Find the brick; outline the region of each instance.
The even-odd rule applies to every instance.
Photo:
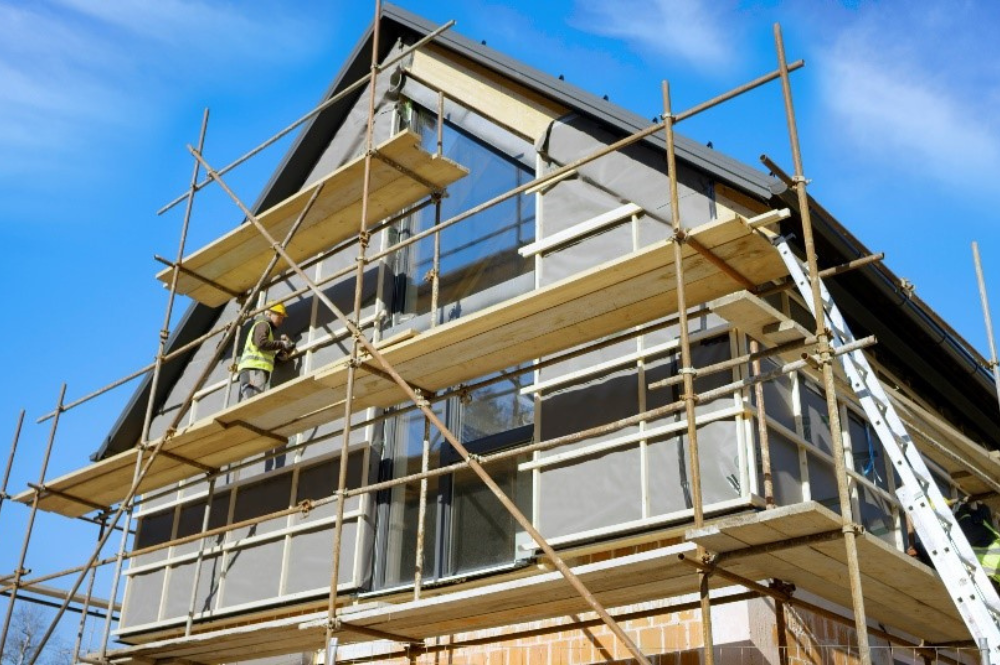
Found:
[[[702,626],[700,622],[691,622],[686,624],[687,642],[687,646],[691,648],[701,648],[704,644],[702,633]]]
[[[678,652],[686,648],[686,636],[684,626],[679,624],[665,626],[662,631],[663,637],[663,648],[665,652]]]
[[[595,656],[599,660],[613,660],[615,657],[615,649],[617,638],[608,631],[593,634],[591,641],[596,652]]]
[[[658,627],[656,628],[647,628],[643,629],[639,632],[638,647],[645,653],[659,653],[663,651],[663,629]]]
[[[515,646],[506,649],[506,659],[507,661],[505,665],[527,665],[527,660],[524,648]]]

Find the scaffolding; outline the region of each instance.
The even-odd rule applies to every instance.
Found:
[[[711,607],[752,597],[773,599],[779,627],[784,625],[786,608],[799,608],[854,629],[860,662],[872,663],[869,634],[934,662],[967,662],[959,649],[977,650],[979,645],[918,643],[870,625],[859,556],[886,569],[899,562],[855,524],[838,402],[837,355],[876,343],[868,337],[849,349],[833,348],[821,316],[808,331],[770,308],[760,297],[790,286],[770,242],[787,209],[685,228],[680,207],[674,128],[678,123],[770,82],[781,81],[794,175],[768,164],[795,191],[813,297],[820,312],[820,280],[881,260],[880,254],[819,270],[792,100],[790,73],[804,64],[786,60],[780,28],[774,27],[778,69],[682,113],[673,113],[669,83],[662,82],[663,119],[605,147],[534,178],[453,217],[442,220],[441,198],[469,171],[442,155],[445,91],[437,90],[437,153],[424,152],[417,136],[405,130],[375,145],[376,82],[386,71],[452,27],[449,22],[380,64],[381,1],[375,0],[370,71],[258,147],[223,168],[214,168],[203,155],[209,111],[202,120],[188,191],[159,212],[185,204],[176,258],[157,277],[170,287],[155,362],[93,393],[66,404],[63,384],[54,411],[38,421],[53,421],[38,482],[13,499],[31,506],[17,569],[0,580],[0,592],[10,596],[0,646],[5,643],[15,603],[28,590],[63,600],[28,665],[36,662],[65,610],[80,611],[82,622],[95,612],[106,619],[98,653],[84,654],[77,639],[75,658],[94,665],[159,659],[222,662],[310,649],[325,650],[325,663],[332,664],[342,643],[389,639],[411,657],[485,643],[493,637],[432,645],[427,637],[464,631],[451,608],[460,602],[500,624],[578,612],[573,628],[605,627],[637,662],[648,665],[651,659],[621,625],[657,612],[699,609],[704,663],[716,662]],[[582,166],[662,132],[666,137],[671,236],[569,282],[545,287],[481,315],[472,315],[413,337],[372,341],[361,307],[365,268],[425,238],[434,238],[430,295],[436,312],[440,286],[441,233],[477,213],[575,174]],[[604,562],[571,566],[486,470],[517,455],[564,446],[669,414],[683,415],[672,431],[687,435],[692,499],[691,522],[682,543]],[[596,427],[488,455],[472,454],[434,411],[435,403],[676,324],[679,372],[649,388],[680,387],[680,400]],[[328,505],[335,506],[331,575],[325,609],[236,627],[195,630],[196,596],[208,537]],[[341,329],[323,344],[350,340],[350,354],[340,361],[182,428],[181,424],[216,364],[236,341],[243,323],[263,311],[257,296],[289,272],[305,285],[282,300],[310,295],[336,318]],[[451,595],[426,596],[422,580],[428,480],[460,470],[473,472],[522,528],[554,571]],[[338,593],[347,499],[419,481],[417,544],[412,600],[385,607],[351,607]],[[817,506],[778,508],[774,501],[763,384],[806,367],[821,372],[833,445],[839,513]],[[367,84],[369,91],[363,154],[264,213],[253,212],[226,184],[228,172]],[[344,426],[323,439],[342,437],[336,491],[326,497],[219,527],[209,527],[217,479],[236,468],[313,444],[288,440],[299,431],[336,419],[339,410]],[[707,523],[702,497],[698,433],[707,418],[695,412],[698,401],[753,389],[764,483],[765,512]],[[138,646],[108,650],[120,578],[126,560],[200,540],[183,634]],[[62,413],[144,374],[152,379],[139,446],[64,477],[46,481],[48,462]],[[352,432],[406,412],[420,412],[424,425],[421,471],[391,480],[348,488]],[[98,541],[84,565],[31,579],[24,568],[36,513],[41,508],[76,518],[98,509]],[[199,532],[146,547],[129,548],[137,499],[185,483],[209,483]],[[946,643],[964,630],[954,611],[927,609],[946,596],[934,575],[914,564],[895,579],[886,571],[883,614],[915,605],[914,626]],[[691,308],[705,304],[735,321],[753,338],[747,352],[706,367],[694,367],[689,326]],[[847,576],[850,588],[839,598],[853,610],[850,618],[796,597],[788,584],[765,586],[753,581],[765,577],[792,579],[797,573],[782,553],[820,547],[838,566],[809,572],[818,585]],[[215,350],[162,436],[149,440],[157,390],[164,364],[217,337]],[[199,251],[187,255],[186,240],[196,194],[213,183],[227,194],[248,223]],[[179,294],[215,308],[236,298],[241,305],[233,320],[168,353],[172,309]],[[369,253],[369,239],[416,209],[434,207],[434,225],[383,250]],[[614,615],[607,607],[696,592],[697,602]],[[319,280],[304,269],[330,255],[357,247],[353,264]],[[744,378],[697,394],[694,380],[749,364],[753,371]],[[354,274],[353,310],[345,312],[327,295],[322,286]],[[431,470],[429,448],[435,429],[462,459]],[[92,597],[96,569],[108,565],[114,569],[107,602]],[[1000,490],[1000,479],[953,454],[954,461],[993,491]],[[24,417],[21,412],[0,492],[2,507]],[[75,574],[70,591],[55,594],[42,583]],[[661,316],[653,323],[635,318],[656,299]],[[407,405],[355,422],[361,409],[393,406]],[[721,595],[713,590],[728,583],[743,586],[745,593]],[[115,531],[121,536],[116,555],[101,556]],[[783,629],[777,630],[779,659],[789,662]],[[624,292],[632,296],[624,305],[595,310]],[[495,348],[481,348],[485,334],[508,342]],[[927,586],[908,595],[900,590],[915,579]],[[764,359],[782,360],[774,369],[764,370]],[[494,610],[499,599],[512,608],[505,613]]]

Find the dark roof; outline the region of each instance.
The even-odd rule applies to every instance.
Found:
[[[978,354],[918,299],[892,297],[894,276],[881,266],[850,272],[850,277],[830,286],[836,296],[850,303],[848,318],[887,340],[905,330],[897,350],[882,346],[881,352],[894,368],[928,378],[919,386],[938,396],[946,411],[969,426],[978,439],[1000,450],[996,409],[986,407],[992,396],[992,381]],[[601,123],[625,136],[650,126],[648,120],[613,103],[449,30],[434,39],[435,43]],[[351,108],[363,92],[363,88],[326,109],[305,125],[253,207],[257,211],[265,209],[298,192]],[[754,168],[682,136],[676,136],[677,158],[760,201],[796,209],[784,183]],[[382,3],[379,58],[383,60],[398,39],[410,44],[439,28],[436,24],[391,4]],[[833,265],[868,253],[827,211],[817,212],[813,220],[825,254],[825,265]],[[136,445],[137,422],[141,425],[151,378],[147,375],[95,458],[106,456]],[[373,29],[369,26],[320,101],[325,101],[369,72]],[[168,351],[209,330],[221,312],[194,302],[168,344]],[[162,376],[158,397],[163,399],[187,360],[171,362],[175,369]],[[664,150],[664,138],[657,133],[645,139],[648,145]],[[867,314],[883,311],[882,306],[894,308],[892,313],[871,319]]]

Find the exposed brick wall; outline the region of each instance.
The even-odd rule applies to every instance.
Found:
[[[410,657],[394,652],[365,651],[366,645],[344,648],[340,660],[385,663],[389,665],[587,665],[601,663],[628,665],[635,662],[628,651],[604,624],[583,628],[572,626],[569,619],[555,619],[456,635],[438,640],[440,645],[488,637],[489,643],[481,646],[461,647]],[[856,635],[853,628],[796,608],[786,607],[786,660],[779,659],[777,630],[773,600],[761,598],[714,606],[712,611],[716,664],[724,665],[859,665]],[[653,610],[652,616],[619,623],[654,665],[700,665],[704,662],[700,610],[655,612],[668,603],[662,601],[616,609],[614,613]],[[887,642],[870,636],[872,663],[878,665],[901,663],[923,664],[923,659],[911,650],[890,647]],[[971,664],[978,662],[975,654],[967,654],[960,659]],[[528,630],[538,632],[529,636],[518,637],[511,634]],[[696,596],[672,599],[673,603],[696,600]],[[589,614],[579,618],[586,620],[594,617]]]
[[[586,665],[593,663],[631,663],[635,660],[621,641],[603,624],[579,628],[565,618],[527,623],[505,628],[465,633],[438,641],[441,645],[473,639],[490,638],[490,644],[471,647],[458,647],[412,657],[371,652],[366,658],[362,645],[355,650],[343,648],[343,657],[395,665]],[[699,609],[675,612],[666,611],[642,618],[620,622],[621,627],[655,665],[696,665],[702,662],[702,627]],[[745,602],[731,605],[713,608],[717,637],[722,634],[741,637],[741,644],[747,646]],[[615,613],[655,610],[666,605],[665,600],[616,609]],[[526,637],[504,636],[527,630],[540,632]],[[579,617],[586,620],[595,618],[593,613]]]

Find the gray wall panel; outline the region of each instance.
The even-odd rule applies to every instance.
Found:
[[[299,535],[292,540],[289,558],[289,567],[285,591],[290,594],[319,589],[329,590],[332,567],[332,548],[334,537],[333,527]],[[350,558],[351,549],[341,550],[348,555],[346,560],[342,558],[342,567],[353,568],[353,562]],[[347,536],[346,541],[353,542],[353,536]],[[345,528],[345,536],[349,530]]]
[[[282,538],[268,543],[240,549],[227,555],[222,603],[226,608],[254,601],[266,600],[278,596],[283,548],[284,542]]]
[[[660,515],[685,510],[691,507],[689,452],[679,436],[667,437],[650,442],[647,453],[650,515]]]
[[[129,580],[128,591],[128,602],[123,611],[120,625],[125,626],[135,626],[155,621],[158,617],[159,606],[162,593],[165,571],[162,569],[132,576]]]
[[[665,220],[670,220],[669,191],[664,154],[641,143],[605,156],[580,168],[579,172],[583,177],[597,182],[623,200],[635,203],[651,214]],[[559,164],[566,164],[578,158],[588,155],[620,138],[601,129],[594,121],[574,115],[552,123],[547,139],[538,151]],[[678,173],[682,223],[687,229],[712,219],[713,206],[704,193],[711,191],[711,180],[699,172],[681,165]]]
[[[563,390],[545,395],[542,401],[541,438],[546,440],[594,427],[638,413],[638,380],[634,370],[625,370]],[[553,455],[591,445],[596,442],[619,437],[638,430],[638,426],[633,426],[542,452],[543,457]]]
[[[777,505],[789,505],[803,500],[798,447],[788,439],[774,430],[769,428],[768,435],[775,499]],[[760,485],[763,487],[763,478]]]
[[[357,101],[349,112],[342,125],[306,180],[306,186],[324,177],[341,165],[363,153],[365,146],[365,136],[371,87],[369,84],[361,91]],[[376,78],[376,111],[373,137],[373,141],[376,146],[391,137],[394,101],[388,98],[387,94],[392,86],[390,76],[384,73]],[[386,59],[392,58],[402,50],[397,44],[387,55]],[[409,57],[400,62],[400,66],[405,66],[413,58]]]
[[[613,525],[642,518],[639,445],[633,445],[603,454],[576,460],[571,463],[544,468],[541,473],[538,526],[543,536],[552,538]]]
[[[291,505],[292,474],[288,473],[266,477],[261,481],[239,487],[236,494],[233,522],[241,521],[287,508]],[[239,540],[245,537],[268,533],[285,526],[287,518],[281,517],[231,531],[229,541]]]
[[[167,586],[167,595],[164,618],[172,618],[186,616],[190,606],[192,589],[196,567],[195,561],[171,569],[170,582]],[[214,608],[221,576],[221,556],[207,557],[202,561],[195,601],[195,613],[203,612]]]

